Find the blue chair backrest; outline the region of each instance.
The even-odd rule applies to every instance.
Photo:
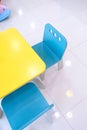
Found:
[[[61,59],[67,46],[67,41],[65,37],[59,32],[50,24],[46,24],[45,27],[43,41],[45,46],[46,44],[50,50],[51,49],[54,54],[60,59]]]

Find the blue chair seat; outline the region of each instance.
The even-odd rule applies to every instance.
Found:
[[[11,126],[12,130],[21,130],[31,123],[42,115],[54,106],[53,105],[52,103],[50,106],[43,96],[37,87],[34,83],[28,83],[9,95],[4,98],[1,103],[3,109]]]
[[[46,44],[39,42],[41,43],[36,44],[33,46],[32,47],[37,53],[45,63],[46,64],[46,68],[48,68],[60,60],[59,59],[51,50],[51,49],[47,48],[49,47],[45,45]]]
[[[11,12],[9,9],[4,10],[1,14],[0,12],[0,22],[4,20],[9,17],[9,16]]]

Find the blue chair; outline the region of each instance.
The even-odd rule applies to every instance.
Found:
[[[4,5],[0,5],[0,8],[2,8],[2,12],[0,14],[0,22],[4,20],[10,16],[11,12],[12,11],[5,6]]]
[[[53,104],[49,105],[37,87],[33,82],[29,82],[31,83],[28,83],[12,93],[4,98],[3,99],[1,103],[3,109],[6,115],[12,129],[13,130],[21,130],[25,128],[25,127],[34,121],[46,112],[53,107]]]
[[[42,59],[45,63],[46,64],[46,68],[48,68],[52,66],[53,65],[58,62],[59,64],[59,62],[62,63],[61,60],[62,62],[62,58],[67,46],[67,41],[65,37],[50,24],[46,24],[45,26],[43,40],[42,42],[38,43],[31,47],[36,51],[36,52]],[[61,68],[60,64],[59,67]]]

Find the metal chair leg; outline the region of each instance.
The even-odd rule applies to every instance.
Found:
[[[45,79],[45,72],[39,76],[42,81]]]
[[[33,82],[39,87],[43,89],[45,89],[46,88],[44,84],[45,83],[42,83],[40,79],[36,78],[32,80],[34,81]]]
[[[47,116],[48,120],[50,123],[54,123],[57,119],[59,119],[61,115],[60,114],[60,113],[55,106],[51,109],[51,110],[47,112]]]
[[[58,71],[62,69],[63,67],[63,59],[61,59],[58,63]]]
[[[2,109],[0,107],[0,119],[2,117],[3,113]]]

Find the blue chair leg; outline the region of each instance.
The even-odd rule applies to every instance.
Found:
[[[58,71],[62,69],[63,67],[63,59],[61,59],[58,63]]]
[[[0,119],[2,117],[3,113],[2,109],[0,107]]]

